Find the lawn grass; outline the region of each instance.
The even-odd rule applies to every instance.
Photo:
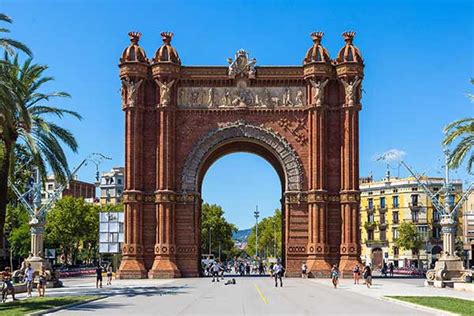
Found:
[[[41,297],[18,300],[19,301],[10,301],[6,303],[0,303],[0,315],[15,316],[22,315],[52,308],[69,304],[88,301],[96,297],[94,296],[65,296],[63,297]]]
[[[448,297],[432,296],[386,296],[389,298],[395,299],[403,301],[437,309],[454,313],[464,315],[474,315],[474,301],[467,300],[456,298]]]

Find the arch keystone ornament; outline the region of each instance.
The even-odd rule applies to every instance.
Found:
[[[312,32],[313,43],[304,56],[303,64],[295,66],[259,66],[255,58],[242,49],[220,66],[187,66],[183,64],[176,49],[171,44],[173,32],[161,32],[163,42],[150,60],[139,45],[140,33],[132,32],[130,36],[131,43],[121,55],[119,67],[122,84],[122,108],[125,114],[125,241],[122,247],[123,258],[118,273],[119,278],[152,278],[191,277],[200,275],[201,241],[201,188],[204,177],[211,164],[224,155],[236,152],[250,152],[263,157],[274,167],[281,181],[282,237],[282,260],[288,276],[298,276],[302,262],[306,262],[313,276],[327,275],[332,264],[340,265],[341,271],[350,272],[354,264],[360,261],[358,162],[358,120],[364,64],[360,52],[354,45],[354,32],[343,33],[345,43],[336,60],[331,60],[329,53],[322,45],[323,32]]]

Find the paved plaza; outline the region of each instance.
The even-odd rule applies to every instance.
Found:
[[[60,311],[56,314],[73,315],[91,314],[98,315],[129,315],[133,314],[148,315],[274,315],[280,315],[375,314],[399,314],[407,315],[442,314],[428,310],[388,301],[381,297],[385,295],[417,295],[450,296],[474,300],[472,293],[454,291],[449,289],[431,289],[423,286],[423,279],[375,279],[373,287],[369,289],[362,285],[353,285],[351,280],[342,278],[339,289],[333,289],[329,279],[309,279],[305,280],[293,278],[283,279],[284,287],[275,288],[273,280],[268,277],[238,277],[235,285],[225,285],[225,281],[212,283],[209,278],[197,278],[154,280],[114,280],[113,286],[105,286],[101,289],[95,289],[94,279],[90,278],[65,280],[65,287],[57,289],[49,289],[47,296],[78,295],[104,295],[106,298]]]

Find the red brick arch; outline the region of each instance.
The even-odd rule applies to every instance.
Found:
[[[261,67],[243,50],[239,51],[229,66],[215,67],[183,66],[175,49],[170,46],[171,33],[162,33],[164,43],[151,60],[146,59],[144,51],[138,45],[139,34],[131,33],[132,42],[122,55],[120,66],[120,77],[122,81],[122,106],[125,113],[125,239],[119,277],[124,278],[198,276],[200,256],[200,219],[202,179],[210,165],[225,154],[242,151],[255,153],[270,162],[279,175],[282,183],[283,248],[284,262],[288,275],[298,275],[301,263],[306,262],[313,275],[327,274],[332,264],[339,264],[342,270],[349,271],[360,258],[358,168],[358,113],[360,109],[360,84],[363,73],[363,66],[359,51],[352,46],[353,33],[345,33],[346,44],[335,61],[330,61],[327,51],[320,46],[321,33],[313,33],[314,46],[309,50],[302,66],[284,66]]]

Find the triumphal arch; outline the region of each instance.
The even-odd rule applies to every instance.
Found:
[[[343,271],[351,271],[360,256],[358,166],[359,134],[358,118],[364,65],[360,52],[353,44],[354,32],[343,32],[345,43],[334,60],[321,43],[323,32],[311,33],[313,43],[306,53],[301,64],[296,66],[259,66],[256,59],[241,49],[222,66],[184,66],[171,42],[173,33],[161,32],[163,43],[151,59],[147,58],[144,50],[139,45],[140,33],[130,32],[131,43],[124,51],[120,60],[120,78],[122,82],[122,108],[125,114],[125,242],[122,247],[123,259],[117,276],[124,278],[148,278],[198,276],[200,260],[200,229],[201,187],[204,175],[211,164],[224,155],[240,151],[258,154],[272,164],[281,179],[282,191],[283,262],[289,275],[298,275],[302,261],[306,262],[314,276],[327,274],[332,264],[338,264]]]

